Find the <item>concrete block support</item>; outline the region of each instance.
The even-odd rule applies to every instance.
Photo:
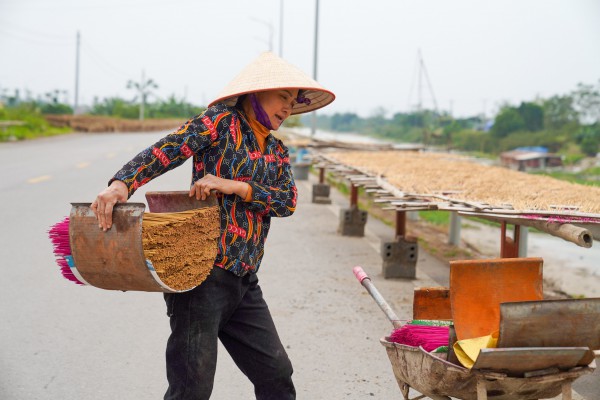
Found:
[[[298,162],[292,164],[292,171],[295,180],[308,180],[310,165],[312,164],[308,163]]]
[[[330,193],[330,185],[323,183],[316,183],[318,184],[313,184],[312,189],[312,202],[320,204],[331,204]]]
[[[331,204],[330,193],[330,185],[325,183],[325,169],[322,165],[319,168],[319,183],[313,185],[312,196],[312,202],[319,204]]]
[[[418,256],[418,243],[416,238],[404,237],[398,237],[394,242],[382,242],[381,247],[381,254],[383,261],[383,274],[385,279],[393,278],[416,279],[416,267]]]
[[[367,211],[363,211],[356,207],[352,207],[348,209],[342,209],[340,212],[340,218],[338,230],[338,233],[344,236],[363,237],[368,214]]]

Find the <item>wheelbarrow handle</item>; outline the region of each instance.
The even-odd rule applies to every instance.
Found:
[[[384,313],[395,328],[398,328],[402,326],[402,323],[390,306],[383,297],[374,285],[369,277],[365,272],[360,266],[356,266],[353,268],[353,272],[358,281],[362,284]]]

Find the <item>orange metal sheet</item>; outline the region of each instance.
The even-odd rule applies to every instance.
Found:
[[[89,285],[108,290],[160,292],[178,292],[162,282],[154,270],[149,267],[146,261],[142,241],[142,229],[145,207],[144,203],[126,203],[116,204],[113,213],[113,226],[106,232],[99,229],[97,220],[88,203],[73,203],[69,220],[69,235],[72,254],[77,271]],[[218,204],[216,197],[212,194],[205,202],[190,197],[187,191],[176,191],[172,192],[147,192],[146,196],[151,212],[178,212],[207,207]]]
[[[110,230],[105,232],[98,228],[98,223],[89,203],[72,203],[72,207],[69,221],[70,241],[73,258],[77,269],[86,282],[93,286],[108,290],[162,291],[162,288],[151,275],[146,264],[142,246],[142,221],[145,205],[141,203],[124,203],[115,205],[113,216],[113,225]]]
[[[451,320],[452,316],[449,289],[445,287],[427,287],[423,288],[414,288],[413,311],[413,319],[424,320]]]
[[[450,299],[455,329],[458,339],[461,340],[488,335],[499,330],[500,318],[500,303],[509,302],[539,300],[543,299],[543,277],[542,270],[543,260],[539,258],[504,258],[502,259],[474,260],[464,260],[450,261]]]

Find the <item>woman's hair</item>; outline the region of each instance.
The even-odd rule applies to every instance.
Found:
[[[244,95],[240,95],[237,99],[234,107],[240,109],[242,109],[242,104],[247,96],[247,94],[242,94]]]

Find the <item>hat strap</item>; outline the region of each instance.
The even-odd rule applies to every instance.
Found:
[[[270,119],[258,100],[255,93],[250,93],[248,96],[250,100],[254,113],[258,122],[268,129],[273,130]]]

